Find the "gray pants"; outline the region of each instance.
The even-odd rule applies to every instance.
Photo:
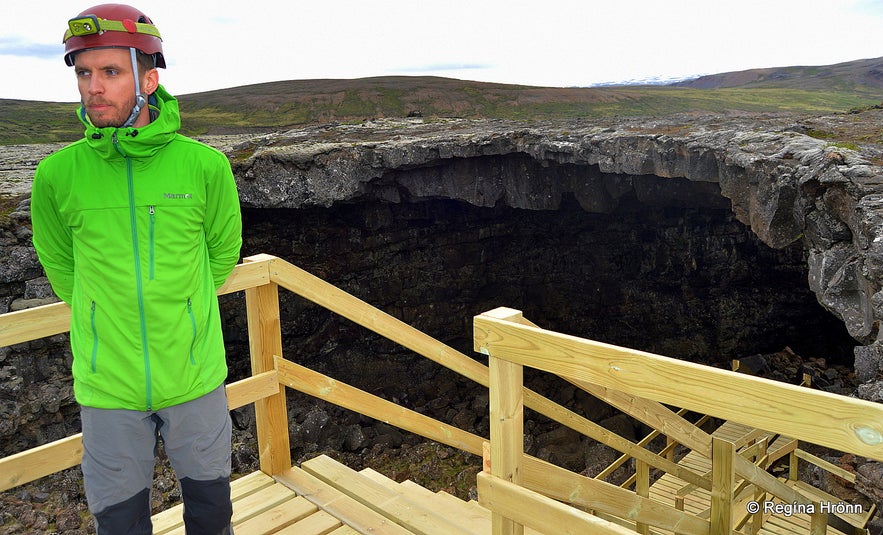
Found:
[[[159,438],[181,485],[184,507],[184,521],[187,535],[215,535],[231,533],[232,504],[230,494],[231,450],[231,424],[224,385],[196,400],[152,412],[101,409],[81,407],[84,452],[82,466],[87,502],[95,520],[98,535],[135,534],[151,535],[150,501],[157,444]]]

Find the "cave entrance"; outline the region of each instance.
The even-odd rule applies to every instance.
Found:
[[[766,246],[728,210],[715,206],[651,206],[626,193],[609,213],[588,213],[572,194],[564,194],[555,210],[529,210],[506,206],[478,207],[463,201],[439,198],[407,199],[397,203],[368,199],[363,202],[308,209],[245,209],[243,256],[264,252],[286,259],[466,353],[472,354],[471,323],[473,315],[502,305],[518,309],[543,327],[587,338],[712,365],[728,366],[731,359],[789,348],[805,359],[818,358],[852,367],[854,342],[841,322],[819,304],[807,285],[806,256],[799,244],[778,250]],[[328,338],[329,322],[336,322],[319,311],[305,311],[302,304],[287,300],[290,314],[283,311],[287,341],[298,355],[321,355]]]

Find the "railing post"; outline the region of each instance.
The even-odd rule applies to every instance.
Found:
[[[271,282],[264,285],[245,290],[251,366],[253,375],[269,371],[274,369],[274,356],[282,356],[280,316],[277,284]],[[288,470],[291,466],[291,459],[285,389],[280,385],[279,393],[255,402],[255,416],[260,468],[262,472],[272,475]],[[252,257],[245,258],[243,262],[266,262],[270,270],[274,257],[267,255],[257,255]]]
[[[648,463],[640,460],[636,460],[635,489],[636,495],[646,498],[649,498],[650,484],[650,467]],[[642,535],[649,535],[650,531],[650,525],[643,523],[636,523],[636,531]]]
[[[725,440],[712,436],[712,480],[711,503],[711,528],[710,532],[716,535],[731,535],[733,528],[733,495],[735,483],[735,445]]]
[[[819,503],[814,503],[816,511],[810,515],[810,535],[824,535],[827,533],[828,519],[828,514],[819,510]]]
[[[490,382],[490,431],[491,453],[491,473],[510,482],[520,485],[522,477],[521,460],[523,453],[523,366],[490,356],[489,362]],[[523,526],[497,513],[493,513],[492,528],[493,535],[522,535]]]
[[[521,486],[522,474],[521,464],[523,455],[523,416],[524,410],[523,387],[523,366],[489,355],[490,454],[491,462],[491,474]],[[492,535],[523,535],[524,527],[494,511],[492,515]],[[521,312],[517,312],[514,317],[508,319],[517,321]]]

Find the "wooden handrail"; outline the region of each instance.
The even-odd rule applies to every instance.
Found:
[[[286,386],[328,402],[425,437],[440,443],[448,445],[473,454],[480,455],[484,438],[436,420],[403,407],[287,360],[277,357],[275,364],[279,374],[279,381]]]
[[[571,378],[581,383],[600,385],[617,391],[764,429],[838,450],[883,461],[883,405],[872,402],[755,377],[531,327],[481,314],[474,321],[475,350]]]
[[[4,491],[54,473],[79,465],[82,458],[82,433],[77,434],[0,459],[0,492]],[[278,394],[280,387],[276,371],[270,371],[227,385],[228,406],[231,410],[265,397]]]
[[[735,444],[720,440],[694,427],[688,432],[672,431],[659,424],[678,422],[681,417],[662,403],[759,427],[818,444],[879,459],[883,456],[883,435],[880,431],[883,408],[877,404],[734,373],[544,330],[524,319],[519,311],[500,308],[475,317],[474,326],[475,349],[489,356],[490,361],[504,360],[520,366],[528,366],[558,375],[681,442],[711,459],[713,480],[711,515],[714,533],[732,533],[734,516],[733,496],[735,476],[743,478],[740,489],[752,483],[771,495],[795,504],[813,504],[812,499],[799,493],[741,455],[733,454],[739,446],[757,437],[751,435]],[[824,515],[812,514],[812,532],[824,533]],[[820,424],[818,407],[824,407],[826,413]],[[638,523],[635,528],[645,532],[649,525]],[[716,396],[706,396],[710,388]]]
[[[3,347],[68,332],[70,325],[70,308],[68,304],[59,302],[28,309],[3,314],[0,323],[0,347]],[[225,283],[218,291],[218,295],[230,293],[265,284],[269,282],[268,266],[259,264],[241,264],[237,265]]]
[[[331,284],[285,261],[271,258],[269,268],[271,281],[313,302],[435,362],[485,387],[489,387],[489,374],[488,367],[460,352]],[[710,481],[689,469],[640,447],[582,416],[525,387],[524,392],[525,406],[586,436],[642,460],[655,468],[676,474],[680,478],[706,489],[710,489]],[[684,436],[693,425],[685,420],[681,423],[671,422],[664,426],[669,433],[675,433],[679,439],[688,440]],[[675,428],[684,429],[683,434],[675,432]]]
[[[567,527],[567,533],[590,533],[600,535],[634,535],[635,531],[568,506],[488,473],[482,472],[477,475],[477,484],[479,495],[479,503],[496,513],[503,515],[542,533],[563,533],[563,526]]]

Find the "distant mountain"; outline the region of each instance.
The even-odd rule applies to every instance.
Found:
[[[673,86],[701,89],[741,88],[777,88],[800,89],[842,90],[872,88],[883,89],[883,57],[846,62],[824,66],[798,66],[744,70],[703,76],[695,79],[676,82]]]
[[[625,85],[560,88],[488,83],[437,77],[392,76],[355,79],[328,79],[279,81],[179,96],[185,133],[193,135],[215,133],[276,130],[296,125],[338,122],[355,122],[384,117],[448,117],[528,120],[670,115],[676,113],[836,113],[883,103],[883,57],[825,66],[760,69],[705,76],[672,84],[661,84],[659,79],[651,77]],[[0,99],[0,144],[33,143],[74,140],[82,135],[82,127],[73,115],[77,104]]]

